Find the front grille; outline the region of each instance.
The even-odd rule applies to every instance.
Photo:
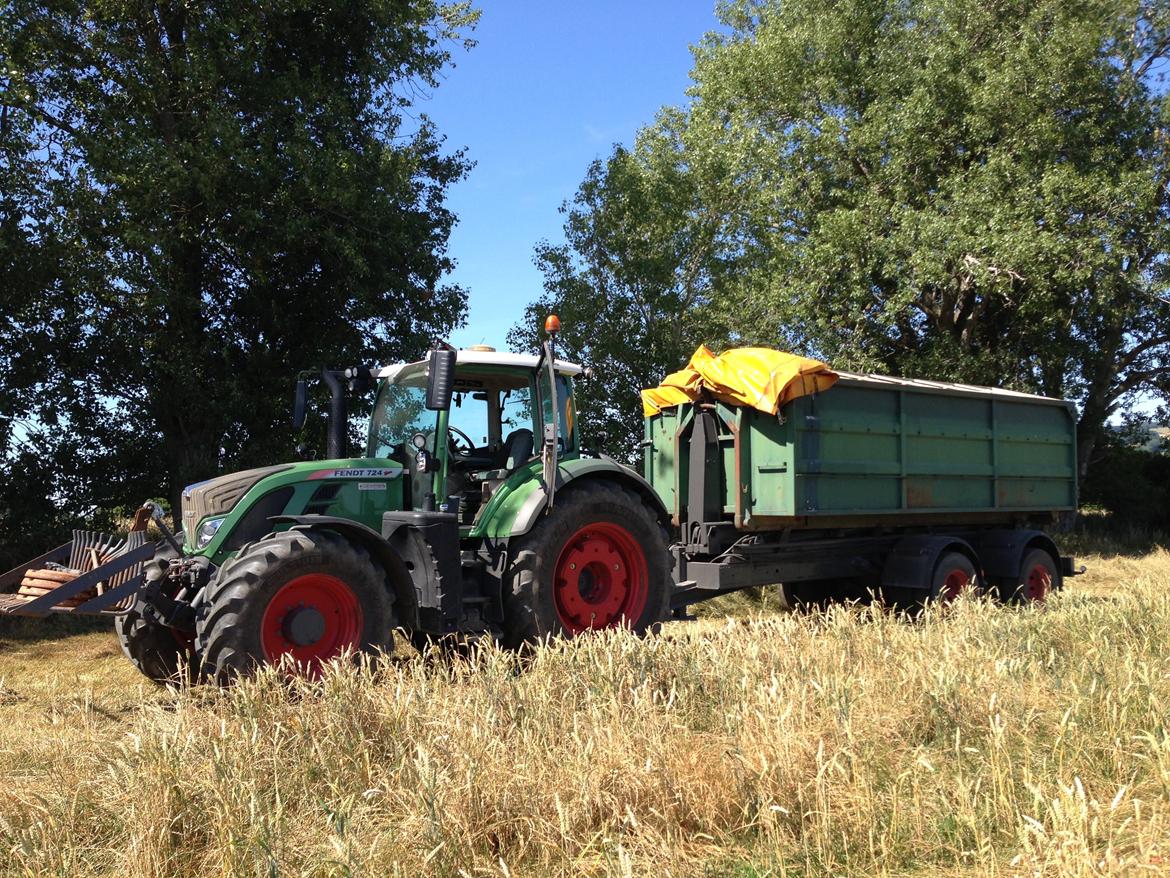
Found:
[[[230,474],[204,482],[185,490],[182,497],[182,512],[183,528],[187,543],[193,547],[196,543],[196,530],[200,522],[206,517],[226,514],[253,486],[266,477],[292,468],[291,464],[252,469]]]

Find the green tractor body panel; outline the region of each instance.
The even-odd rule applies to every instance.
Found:
[[[509,475],[505,482],[494,492],[470,529],[469,536],[498,539],[511,536],[513,526],[520,512],[533,497],[543,494],[542,468],[540,460],[536,459],[529,462]],[[567,466],[570,461],[562,461],[561,466]]]
[[[284,467],[254,483],[226,513],[218,512],[203,517],[184,533],[186,553],[205,556],[218,566],[245,543],[271,531],[286,529],[290,524],[272,524],[269,519],[279,516],[323,515],[355,521],[375,531],[381,530],[383,513],[404,509],[405,470],[394,460],[359,458],[342,460],[306,462]],[[510,474],[464,532],[470,538],[506,539],[527,532],[548,502],[539,460],[532,460]],[[583,476],[606,476],[640,486],[646,484],[636,472],[612,461],[574,457],[559,460],[557,482],[558,490]],[[209,541],[198,546],[200,529],[209,521],[222,521]],[[190,487],[189,491],[214,488],[220,480],[216,479]]]
[[[543,481],[540,461],[533,461],[526,466],[514,472],[493,495],[470,530],[469,536],[502,539],[518,536],[528,532],[538,517],[548,506],[548,495]],[[556,491],[560,491],[572,482],[589,477],[610,479],[629,486],[644,497],[659,516],[665,520],[666,510],[655,495],[651,486],[635,470],[605,458],[586,458],[574,456],[559,459],[557,468]]]
[[[352,458],[348,459],[303,462],[272,468],[273,472],[260,478],[226,510],[216,509],[192,522],[184,521],[185,553],[205,556],[218,566],[244,544],[274,530],[286,529],[289,525],[273,525],[270,519],[277,516],[325,515],[352,520],[377,531],[381,529],[383,513],[403,508],[403,465],[388,459]],[[240,474],[232,474],[189,487],[183,495],[194,500],[212,491],[221,484],[238,478]],[[200,544],[200,531],[206,523],[221,521],[210,539]]]

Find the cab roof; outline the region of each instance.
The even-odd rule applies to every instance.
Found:
[[[503,352],[460,349],[457,353],[457,366],[466,365],[486,365],[531,370],[535,369],[539,361],[538,355]],[[383,367],[377,372],[377,377],[385,379],[394,378],[404,371],[421,371],[426,368],[427,360],[410,363],[395,364]],[[555,364],[557,373],[570,376],[579,374],[584,370],[579,365],[558,359]]]

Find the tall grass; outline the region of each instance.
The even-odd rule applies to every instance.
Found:
[[[547,645],[525,663],[494,649],[457,663],[410,661],[332,670],[320,684],[285,683],[273,673],[227,691],[131,690],[90,682],[91,698],[44,727],[46,703],[37,701],[33,742],[11,727],[0,740],[0,875],[216,875],[1051,875],[1154,874],[1170,871],[1170,557],[1163,548],[1139,560],[1113,559],[1117,588],[1069,589],[1046,608],[1021,610],[969,601],[911,623],[868,610],[701,620],[641,641],[622,632]],[[11,722],[23,704],[4,705],[0,681],[0,719]],[[34,687],[31,672],[14,686]]]

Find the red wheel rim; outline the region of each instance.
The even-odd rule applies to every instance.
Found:
[[[615,626],[623,621],[633,623],[643,614],[648,596],[648,566],[642,547],[623,526],[603,522],[584,526],[567,541],[557,560],[554,575],[554,599],[557,615],[563,627],[572,634]]]
[[[330,575],[314,573],[297,577],[284,584],[275,594],[265,610],[262,621],[262,645],[267,661],[276,663],[286,656],[291,656],[298,666],[315,676],[324,662],[338,655],[347,648],[359,649],[364,625],[363,614],[357,595],[344,581]]]
[[[1045,601],[1051,588],[1052,574],[1045,564],[1035,564],[1030,568],[1022,590],[1022,596],[1026,602],[1040,602]]]
[[[939,597],[943,603],[951,603],[970,588],[972,576],[967,570],[960,568],[954,568],[946,574],[941,585]]]

